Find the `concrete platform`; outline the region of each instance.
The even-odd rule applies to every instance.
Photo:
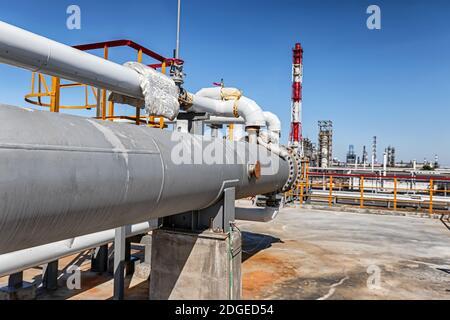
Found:
[[[243,234],[243,299],[450,299],[450,231],[438,220],[413,217],[391,216],[338,212],[310,209],[284,208],[276,220],[270,223],[257,223],[237,222]],[[112,277],[107,274],[100,275],[89,271],[90,267],[90,256],[85,253],[60,260],[59,266],[61,274],[59,280],[60,288],[52,292],[39,291],[37,299],[112,299]],[[126,299],[148,299],[148,281],[135,276],[127,276],[126,281]],[[75,262],[82,270],[82,290],[68,290],[65,286],[66,276],[63,272],[67,266]],[[31,269],[24,272],[24,279],[29,282],[40,279],[40,269]],[[143,255],[137,246],[133,253]],[[7,282],[7,278],[1,278],[0,283]]]
[[[243,270],[243,297],[250,299],[450,299],[450,231],[438,220],[419,218],[376,215],[286,208],[275,221],[269,224],[241,223],[240,227],[244,232],[245,246]],[[379,283],[375,283],[374,279],[379,279]]]

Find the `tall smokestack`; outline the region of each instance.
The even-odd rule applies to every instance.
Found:
[[[302,94],[303,72],[303,49],[300,43],[297,43],[293,50],[293,83],[292,106],[292,118],[290,138],[290,145],[295,148],[300,148],[300,154],[304,155],[303,154],[302,145],[301,147],[302,137]]]

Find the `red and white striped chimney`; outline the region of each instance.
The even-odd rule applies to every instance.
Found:
[[[302,136],[302,94],[303,72],[303,49],[300,43],[297,43],[293,51],[293,83],[292,106],[292,118],[290,140],[290,145],[295,148],[301,148]]]

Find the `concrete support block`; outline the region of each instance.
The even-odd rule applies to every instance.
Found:
[[[0,300],[34,300],[36,297],[36,285],[31,283],[25,282],[23,280],[23,272],[20,272],[9,276],[8,284],[4,286],[0,286]]]
[[[150,300],[183,300],[187,299],[198,300],[208,299],[217,300],[226,300],[230,299],[237,300],[241,298],[241,263],[242,259],[241,240],[239,232],[234,231],[230,233],[216,233],[209,231],[201,233],[192,233],[161,229],[153,231],[150,285]]]
[[[147,235],[141,238],[141,245],[144,245],[144,261],[141,261],[136,267],[134,275],[139,278],[144,279],[149,279],[150,275],[151,267],[151,259],[152,237],[151,235]]]

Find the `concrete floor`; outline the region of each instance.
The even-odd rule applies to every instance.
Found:
[[[284,208],[275,221],[268,223],[239,222],[238,225],[244,236],[243,251],[243,299],[450,299],[450,231],[438,220],[419,218],[373,215],[293,208]],[[89,271],[90,263],[89,257],[86,253],[60,260],[60,270],[74,262],[82,267],[82,290],[69,290],[63,288],[51,293],[41,292],[37,299],[112,299],[112,278],[108,275],[99,275]],[[127,299],[145,299],[148,294],[148,285],[146,281],[135,277],[128,277],[126,281],[127,288],[126,295]],[[24,277],[29,280],[39,280],[41,269],[26,270]],[[65,284],[68,275],[62,274],[59,280],[61,287]],[[8,279],[2,278],[0,284]]]
[[[240,223],[240,229],[247,234],[245,246],[247,260],[243,264],[243,282],[244,298],[255,299],[450,299],[450,231],[438,220],[433,219],[362,214],[292,208],[285,208],[276,220],[268,224],[248,223]],[[378,283],[373,279],[380,279]]]

